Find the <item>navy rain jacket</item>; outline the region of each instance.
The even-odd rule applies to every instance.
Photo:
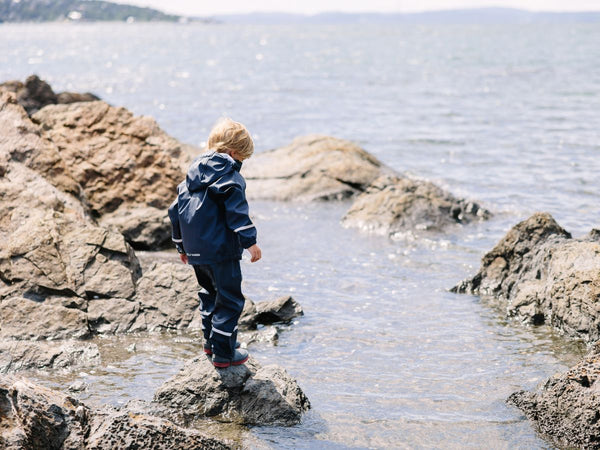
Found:
[[[249,210],[245,195],[246,182],[239,172],[242,163],[223,153],[212,152],[200,156],[191,165],[186,178],[177,188],[178,196],[169,209],[169,216],[172,223],[172,239],[180,253],[186,253],[189,264],[212,264],[234,259],[240,259],[244,248],[248,248],[256,243],[256,229],[249,217]]]

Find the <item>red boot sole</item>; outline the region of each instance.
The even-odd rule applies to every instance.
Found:
[[[241,365],[247,362],[249,358],[250,357],[246,357],[245,359],[239,361],[223,363],[215,362],[213,360],[213,365],[218,368],[227,368],[231,366],[236,366]]]

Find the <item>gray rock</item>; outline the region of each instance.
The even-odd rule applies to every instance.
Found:
[[[283,296],[274,300],[255,303],[251,300],[247,298],[239,323],[240,330],[255,330],[258,324],[265,325],[269,325],[275,323],[286,323],[291,321],[292,319],[303,315],[302,307],[290,296]]]
[[[244,163],[243,172],[247,180],[247,197],[256,199],[313,201],[317,200],[342,199],[352,197],[364,191],[369,184],[378,177],[382,166],[378,160],[355,144],[344,140],[325,136],[311,135],[296,139],[288,146],[255,155]]]
[[[578,364],[565,372],[556,374],[550,378],[535,392],[520,391],[514,393],[509,397],[508,402],[522,410],[542,434],[560,448],[600,448],[600,377],[600,345],[596,344],[589,354]]]
[[[573,239],[570,234],[557,224],[549,214],[538,213],[513,227],[499,243],[483,257],[481,268],[473,278],[464,281],[453,288],[454,292],[468,293],[492,298],[506,308],[507,314],[533,324],[546,323],[571,336],[595,342],[600,336],[600,312],[596,306],[600,297],[600,242],[589,238]]]
[[[357,198],[342,220],[344,226],[358,228],[365,231],[388,235],[409,230],[439,230],[448,225],[490,218],[491,213],[473,202],[457,198],[431,183],[402,176],[380,162],[373,156],[355,144],[347,141],[330,137],[313,135],[295,139],[289,146],[258,154],[246,162],[243,171],[248,181],[247,193],[250,198],[277,200],[295,200],[306,201]]]
[[[86,367],[96,367],[102,362],[97,345],[71,341],[63,342],[46,342],[0,341],[0,373],[5,373],[36,369],[50,370],[59,369],[73,369]]]
[[[310,403],[296,382],[282,369],[276,366],[262,366],[251,358],[247,364],[217,370],[206,356],[200,356],[187,362],[181,371],[162,385],[155,394],[154,402],[173,411],[174,416],[190,421],[202,417],[214,417],[221,421],[257,425],[281,425],[290,426],[300,422],[302,413],[310,409]]]
[[[0,448],[11,450],[23,449],[38,450],[110,450],[118,448],[171,449],[218,449],[231,448],[226,444],[196,431],[184,429],[164,419],[137,413],[132,414],[126,410],[116,410],[106,407],[101,410],[92,409],[75,399],[59,392],[42,387],[25,380],[1,376],[0,384]]]
[[[59,104],[68,104],[82,102],[86,102],[97,101],[101,99],[99,97],[91,93],[81,93],[65,92],[61,92],[56,95],[58,105]]]
[[[431,230],[438,231],[449,225],[487,219],[490,217],[490,213],[473,202],[458,198],[427,181],[411,179],[394,175],[382,175],[373,182],[355,201],[342,219],[342,224],[347,227],[352,227],[377,234],[392,235],[409,230]]]

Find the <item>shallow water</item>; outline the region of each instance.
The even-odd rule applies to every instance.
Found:
[[[547,448],[518,411],[503,402],[515,390],[532,388],[558,370],[575,363],[584,348],[543,328],[529,328],[504,318],[502,311],[476,297],[448,293],[448,288],[476,271],[481,257],[514,224],[537,210],[547,211],[576,236],[600,226],[598,175],[600,168],[600,53],[600,29],[593,25],[475,27],[471,26],[357,26],[259,27],[93,24],[95,25],[0,25],[0,79],[22,78],[35,71],[58,90],[94,91],[110,102],[156,118],[161,126],[183,141],[199,145],[218,116],[226,113],[246,123],[254,134],[258,151],[288,143],[295,136],[317,132],[355,140],[395,169],[431,180],[457,194],[478,200],[497,214],[490,222],[451,228],[443,234],[406,235],[395,241],[342,228],[338,222],[349,204],[300,205],[260,202],[251,204],[265,258],[258,264],[243,263],[246,295],[258,301],[290,293],[303,305],[306,315],[281,331],[278,346],[261,344],[250,348],[260,361],[279,363],[297,378],[314,406],[301,425],[290,428],[255,428],[241,437],[249,447],[302,448],[482,448]],[[79,374],[35,375],[46,383],[61,386],[78,379],[91,384],[80,398],[119,405],[132,398],[150,399],[155,389],[197,351],[193,335],[98,338],[106,368]],[[176,254],[167,252],[155,257],[176,259]],[[136,351],[124,350],[135,341]]]

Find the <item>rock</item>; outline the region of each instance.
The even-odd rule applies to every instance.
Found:
[[[355,144],[344,140],[325,136],[311,135],[295,139],[289,146],[255,155],[244,163],[242,171],[247,181],[247,197],[254,199],[285,200],[297,200],[304,201],[338,199],[348,198],[364,191],[371,182],[378,177],[382,166],[378,160]]]
[[[538,213],[513,227],[495,247],[483,257],[481,267],[476,275],[454,287],[453,291],[493,298],[506,308],[507,314],[533,324],[546,323],[571,336],[595,342],[600,336],[600,311],[597,306],[600,300],[600,242],[590,238],[574,239],[547,213]]]
[[[29,115],[32,115],[47,105],[56,104],[64,104],[99,100],[99,98],[93,94],[89,93],[79,93],[65,92],[56,94],[48,83],[42,80],[36,75],[31,75],[26,79],[25,83],[18,81],[10,81],[0,84],[0,91],[7,91],[15,94],[20,105],[26,110]]]
[[[252,358],[246,364],[225,369],[216,369],[205,355],[189,360],[180,372],[163,384],[155,394],[153,402],[173,410],[174,417],[184,417],[184,420],[193,420],[199,417],[214,417],[221,421],[252,425],[279,425],[290,426],[300,422],[302,413],[310,409],[310,403],[295,381],[282,369],[273,365],[263,367]]]
[[[48,183],[65,193],[72,194],[77,197],[80,192],[80,187],[62,158],[57,147],[44,136],[41,129],[29,119],[25,111],[18,103],[14,95],[10,93],[0,91],[0,128],[3,132],[0,136],[0,176],[9,178],[13,183],[11,191],[22,191],[25,184],[31,182],[32,176],[23,173],[25,168],[33,170],[43,177]],[[71,209],[84,210],[78,198],[52,193],[59,197],[61,202]],[[17,173],[10,174],[10,167],[18,164],[25,167]],[[5,195],[0,200],[5,202]],[[47,195],[46,189],[43,193]]]
[[[600,448],[600,377],[600,345],[596,344],[589,354],[578,364],[565,372],[556,374],[550,378],[535,392],[520,391],[514,393],[509,397],[508,402],[522,410],[527,417],[534,423],[538,430],[560,448]]]
[[[306,201],[357,198],[342,220],[343,226],[352,227],[379,234],[392,235],[402,231],[419,229],[438,230],[450,224],[461,223],[490,218],[491,213],[475,203],[455,197],[429,182],[408,178],[383,165],[373,156],[355,144],[347,141],[330,137],[313,135],[295,139],[289,146],[258,154],[246,162],[243,172],[248,182],[247,193],[249,198],[277,200],[297,200]]]
[[[342,220],[342,224],[347,227],[353,227],[378,234],[391,235],[411,229],[422,230],[440,230],[448,225],[456,223],[467,223],[474,220],[485,219],[489,218],[490,213],[475,203],[458,198],[429,182],[400,177],[396,175],[382,175],[373,182],[355,201]]]
[[[25,449],[38,450],[64,449],[99,450],[121,448],[164,449],[168,448],[195,449],[199,448],[214,449],[231,448],[224,443],[206,436],[197,431],[184,429],[166,420],[142,414],[133,414],[125,410],[117,410],[107,407],[101,410],[91,409],[81,402],[54,390],[48,389],[24,380],[0,376],[0,447],[9,450]]]
[[[275,323],[285,323],[290,321],[294,318],[303,315],[302,307],[290,296],[283,296],[271,301],[260,302],[255,304],[252,300],[247,299],[238,325],[241,330],[245,330],[256,329],[257,324],[267,325]]]
[[[77,368],[98,366],[101,361],[99,350],[95,344],[88,344],[76,342],[44,342],[0,341],[0,373],[5,373],[36,369],[52,370],[61,369],[68,369],[73,370]]]
[[[99,97],[91,93],[80,93],[66,92],[62,92],[57,95],[57,104],[68,104],[82,102],[86,102],[97,101],[101,99]]]
[[[176,185],[184,179],[180,166],[182,161],[188,159],[186,147],[162,131],[154,120],[148,117],[136,117],[124,108],[113,107],[101,101],[48,106],[34,115],[33,120],[42,126],[46,136],[61,149],[61,156],[70,168],[75,179],[82,187],[93,214],[98,217],[101,224],[115,226],[128,237],[137,248],[156,249],[170,240],[170,224],[166,219],[166,210],[176,194]]]

